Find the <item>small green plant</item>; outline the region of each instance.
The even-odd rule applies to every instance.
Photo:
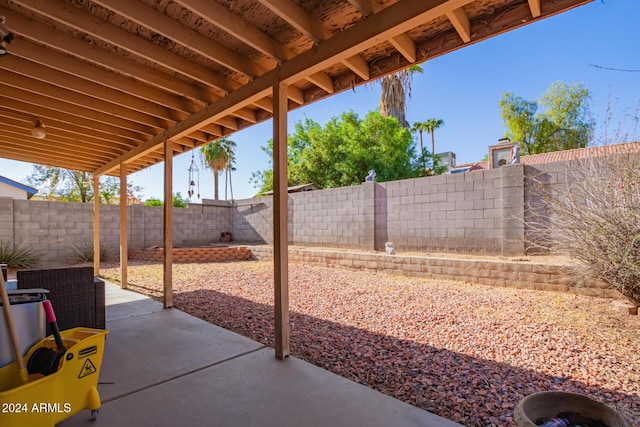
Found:
[[[39,254],[29,246],[14,242],[6,241],[0,241],[0,263],[7,264],[9,269],[27,269],[37,266],[40,260],[40,254]]]
[[[74,259],[82,263],[93,262],[94,258],[94,249],[92,244],[85,243],[79,246],[71,243],[74,253]],[[115,260],[115,256],[111,250],[107,247],[100,245],[100,262],[107,262]]]

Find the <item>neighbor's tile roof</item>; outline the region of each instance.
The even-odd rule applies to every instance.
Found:
[[[635,142],[610,145],[606,145],[559,151],[521,156],[521,163],[525,165],[537,165],[578,159],[605,156],[604,155],[627,153],[632,152],[640,152],[640,141]],[[469,171],[488,169],[488,161],[478,162],[456,165],[456,168],[470,167]]]

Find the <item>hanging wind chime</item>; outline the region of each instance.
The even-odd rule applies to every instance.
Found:
[[[195,163],[194,159],[194,155],[192,152],[192,158],[190,166],[188,170],[189,174],[189,185],[188,196],[190,200],[195,193],[197,185],[197,197],[200,198],[199,175],[199,170]]]

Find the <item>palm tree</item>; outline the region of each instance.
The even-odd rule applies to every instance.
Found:
[[[418,65],[414,65],[390,75],[386,76],[381,79],[380,113],[384,116],[389,116],[396,117],[401,125],[407,128],[410,126],[405,117],[406,102],[411,96],[412,75],[417,72],[421,74],[422,68]]]
[[[219,201],[219,195],[218,191],[219,183],[219,174],[224,170],[229,169],[234,157],[234,148],[237,144],[225,137],[209,142],[201,148],[201,153],[207,167],[213,170],[214,174],[214,199]]]
[[[423,164],[423,168],[426,169],[426,159],[424,158],[423,139],[423,131],[427,129],[427,123],[426,121],[424,122],[414,122],[413,126],[411,130],[413,132],[417,131],[419,132],[420,154]]]
[[[425,130],[431,133],[432,144],[432,148],[431,153],[432,157],[435,156],[435,148],[434,131],[444,125],[444,121],[440,119],[432,118],[431,118],[424,122],[426,124],[425,129]]]

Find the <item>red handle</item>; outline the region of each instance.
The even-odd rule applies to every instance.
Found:
[[[45,313],[47,321],[47,323],[52,323],[56,322],[56,317],[54,312],[50,301],[49,300],[45,300],[44,302],[43,300],[43,306]]]

